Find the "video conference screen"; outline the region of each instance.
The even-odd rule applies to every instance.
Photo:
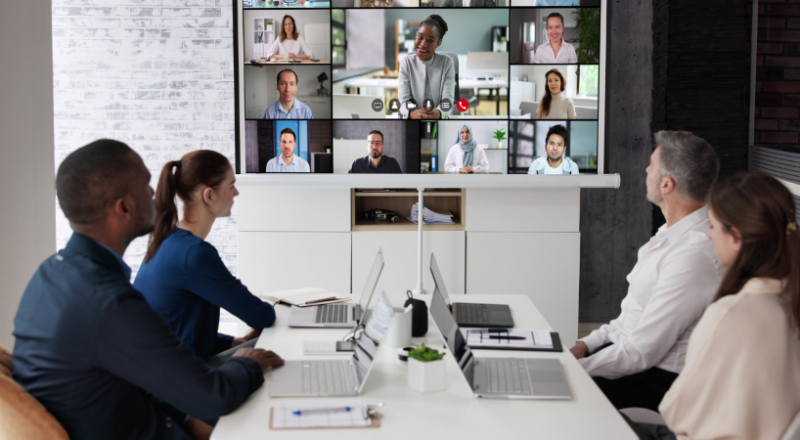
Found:
[[[426,174],[526,174],[569,175],[602,173],[605,41],[604,0],[238,0],[234,9],[235,27],[238,171],[243,173]]]

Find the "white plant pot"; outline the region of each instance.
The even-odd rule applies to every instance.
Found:
[[[501,149],[502,147],[502,141],[498,141],[496,144],[496,148],[498,149]]]
[[[444,359],[436,361],[422,362],[410,357],[408,358],[408,386],[416,391],[422,393],[426,393],[444,390],[446,386],[446,372]]]

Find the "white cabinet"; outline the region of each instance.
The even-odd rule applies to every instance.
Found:
[[[366,143],[366,140],[357,140],[335,139],[333,140],[334,168],[334,174],[347,174],[355,160],[361,157],[365,157],[368,151]]]
[[[303,97],[298,97],[299,100],[309,106],[315,119],[331,119],[331,97],[327,96],[305,96]]]
[[[514,232],[579,232],[580,188],[524,189],[494,189],[468,188],[467,193],[467,231],[491,232],[495,231]]]
[[[467,293],[484,294],[498,293],[509,294],[524,294],[528,296],[554,330],[559,332],[564,347],[571,347],[577,339],[580,259],[580,233],[525,233],[467,232],[466,280]]]
[[[350,232],[350,190],[345,188],[319,188],[307,189],[295,187],[274,187],[239,185],[240,196],[237,200],[237,228],[240,233],[240,247],[242,238],[241,232],[257,231],[276,232]]]
[[[512,80],[510,85],[509,108],[512,109],[519,109],[521,101],[536,102],[535,89],[535,82],[516,81]]]
[[[507,175],[508,167],[507,163],[508,159],[508,149],[506,148],[499,149],[495,148],[485,148],[484,151],[485,152],[490,165],[489,170],[490,173],[499,172]]]
[[[238,276],[253,294],[302,287],[321,287],[337,293],[349,293],[351,289],[350,283],[351,257],[351,236],[349,232],[341,233],[297,232],[240,232],[238,246]]]
[[[362,291],[378,249],[383,248],[385,264],[376,292],[385,291],[395,307],[402,306],[406,298],[406,290],[414,290],[417,282],[418,261],[417,232],[405,231],[354,231],[352,235],[352,283],[354,293]],[[465,259],[465,231],[425,231],[423,235],[423,287],[431,293],[435,287],[429,270],[431,252],[435,253],[448,293],[463,293],[465,289],[464,263]]]

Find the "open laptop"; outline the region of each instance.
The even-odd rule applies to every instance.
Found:
[[[475,358],[456,322],[446,304],[443,295],[437,290],[432,295],[430,311],[434,321],[441,333],[446,346],[457,362],[460,369],[476,397],[506,399],[571,399],[572,395],[564,374],[563,367],[558,359],[494,358]]]
[[[362,331],[354,340],[355,345],[351,359],[327,360],[308,360],[286,361],[284,365],[273,369],[270,376],[268,388],[270,397],[311,396],[350,396],[360,394],[374,364],[374,360],[382,344],[379,340],[380,335],[376,335],[376,340],[369,336],[366,331]]]
[[[369,304],[374,292],[384,265],[383,251],[379,249],[375,259],[364,289],[357,304],[352,302],[327,304],[309,307],[292,306],[291,312],[288,323],[288,327],[335,328],[353,328],[365,319]]]
[[[440,292],[447,306],[456,322],[463,327],[509,328],[514,327],[514,322],[508,305],[461,303],[451,303],[440,272],[433,253],[432,252],[430,262],[430,268],[434,281],[436,289]]]

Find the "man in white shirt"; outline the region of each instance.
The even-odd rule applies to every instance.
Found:
[[[578,341],[571,351],[616,408],[643,407],[657,411],[658,405],[684,365],[689,337],[698,320],[715,295],[725,270],[717,263],[712,244],[705,234],[710,227],[707,217],[706,196],[717,177],[720,165],[718,156],[706,141],[688,132],[659,131],[653,140],[656,146],[647,169],[647,199],[658,206],[664,214],[666,222],[650,240],[639,249],[637,263],[627,277],[630,289],[622,302],[620,316]]]
[[[549,14],[546,21],[547,25],[546,29],[549,41],[539,46],[534,53],[533,64],[574,64],[578,62],[577,55],[574,46],[568,43],[563,40],[564,26],[564,21],[563,16],[559,13],[556,12]]]
[[[310,166],[306,160],[294,155],[296,144],[296,136],[293,130],[289,128],[286,128],[281,131],[280,142],[281,155],[273,158],[268,161],[266,168],[266,172],[310,172]]]

